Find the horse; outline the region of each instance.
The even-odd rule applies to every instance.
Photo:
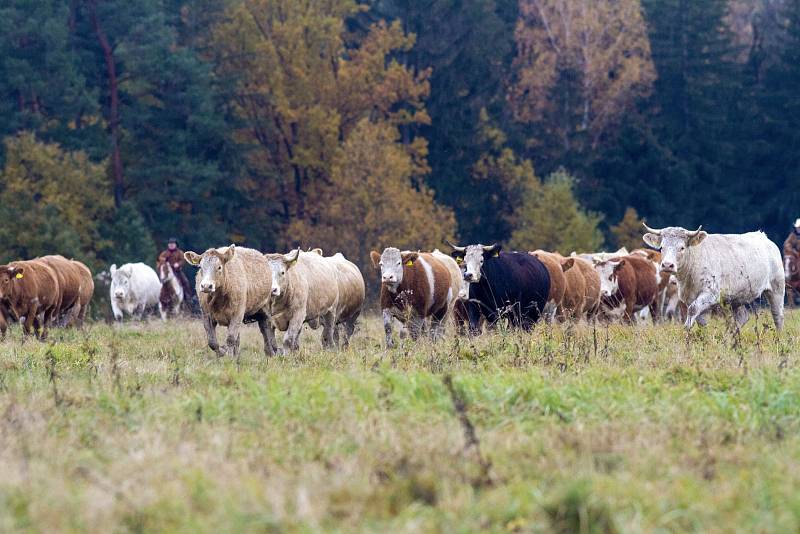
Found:
[[[158,276],[162,286],[159,297],[159,310],[163,321],[170,317],[176,317],[184,300],[184,290],[171,265],[167,262],[160,262],[157,267]]]
[[[789,254],[784,257],[784,262],[786,289],[786,294],[789,307],[794,307],[796,295],[800,294],[800,257],[793,254]]]

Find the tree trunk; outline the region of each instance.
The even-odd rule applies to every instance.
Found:
[[[89,0],[89,4],[91,21],[105,60],[109,87],[109,115],[108,119],[111,142],[111,155],[113,179],[113,191],[115,204],[117,208],[121,205],[124,191],[124,180],[120,149],[119,130],[120,126],[118,81],[113,50],[107,37],[101,26],[97,15],[96,0]]]

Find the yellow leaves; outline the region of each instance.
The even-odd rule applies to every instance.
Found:
[[[38,141],[33,133],[25,132],[5,139],[6,162],[0,179],[0,202],[8,205],[23,200],[33,206],[35,221],[38,213],[44,221],[46,212],[55,210],[60,220],[76,232],[84,245],[91,250],[93,242],[97,237],[98,221],[106,217],[113,207],[113,200],[105,163],[96,164],[91,162],[84,152],[65,152],[56,144],[49,144]]]
[[[637,211],[633,207],[628,207],[625,212],[623,218],[618,224],[611,227],[610,229],[615,238],[618,247],[626,247],[629,251],[643,246],[643,242],[642,238],[643,234],[643,220],[639,218]]]
[[[648,94],[655,79],[655,70],[651,60],[648,36],[639,0],[599,0],[592,2],[578,2],[571,0],[520,0],[520,17],[515,34],[519,52],[515,60],[518,79],[509,92],[516,117],[525,122],[539,122],[549,113],[558,115],[563,128],[568,132],[588,130],[596,140],[634,104],[637,98]],[[553,98],[552,92],[558,84],[576,76],[574,101],[564,105],[566,98]]]
[[[410,236],[424,234],[439,225],[454,228],[452,213],[438,209],[429,191],[418,183],[430,170],[427,162],[428,146],[422,137],[399,142],[398,125],[431,123],[423,104],[430,91],[430,69],[416,73],[390,57],[396,52],[410,50],[416,37],[405,34],[399,21],[374,23],[357,43],[346,29],[346,20],[367,8],[351,0],[329,0],[324,3],[304,0],[240,0],[231,4],[224,22],[214,29],[212,42],[219,74],[236,78],[238,86],[230,104],[246,125],[234,134],[236,142],[257,147],[247,153],[247,171],[236,184],[242,192],[257,199],[255,220],[266,226],[274,226],[277,211],[287,232],[286,243],[313,236],[325,248],[346,250],[344,236],[356,237],[358,227],[376,237],[369,239],[378,247],[383,238],[401,236],[410,219],[417,226]],[[398,202],[403,216],[392,229],[382,218],[392,202]],[[434,220],[417,223],[416,218],[432,215]]]
[[[315,222],[294,220],[287,231],[292,240],[310,243],[328,249],[340,251],[363,267],[369,264],[369,251],[391,245],[403,248],[432,248],[439,245],[443,236],[455,234],[455,220],[452,212],[437,205],[430,190],[422,184],[415,188],[412,182],[416,165],[403,145],[399,143],[399,135],[395,127],[386,122],[373,123],[365,118],[357,123],[343,144],[335,159],[330,185],[322,190]]]

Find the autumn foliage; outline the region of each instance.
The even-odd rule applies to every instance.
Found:
[[[401,140],[398,128],[408,124],[423,124],[430,121],[422,102],[429,92],[428,71],[415,73],[389,57],[393,52],[411,49],[415,38],[404,33],[400,23],[375,22],[362,37],[351,39],[344,22],[363,8],[353,0],[336,0],[325,3],[290,0],[249,0],[232,5],[226,21],[215,28],[213,45],[219,57],[219,74],[238,79],[232,105],[244,124],[235,134],[239,143],[252,147],[247,153],[247,167],[237,186],[254,201],[247,213],[249,221],[271,228],[278,239],[262,245],[285,249],[299,243],[339,250],[346,244],[337,224],[360,225],[362,234],[373,236],[369,244],[401,234],[399,229],[386,233],[392,210],[382,208],[392,205],[406,222],[402,235],[409,244],[426,240],[428,229],[447,223],[440,231],[452,232],[452,214],[435,206],[422,178],[429,171],[426,160],[427,145],[423,137]],[[425,224],[408,224],[411,206],[415,217],[426,220]]]

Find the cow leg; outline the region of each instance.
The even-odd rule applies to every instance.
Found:
[[[229,354],[234,357],[238,357],[240,348],[240,334],[239,330],[242,324],[242,319],[232,319],[227,328],[226,345],[226,349]]]
[[[659,303],[655,300],[649,305],[649,309],[653,324],[658,324],[660,321]]]
[[[770,308],[776,329],[777,330],[782,330],[784,321],[784,304],[783,300],[784,288],[779,287],[774,290],[768,290],[764,292],[770,303]]]
[[[167,318],[167,311],[163,304],[159,302],[159,311],[162,321],[166,322]]]
[[[420,336],[424,329],[424,318],[413,316],[412,315],[406,323],[409,334],[412,340],[416,341]]]
[[[264,341],[264,352],[267,357],[274,355],[277,350],[277,345],[274,333],[274,329],[268,316],[265,315],[258,319],[258,325]]]
[[[119,322],[121,322],[123,318],[123,314],[121,310],[115,301],[116,300],[112,298],[111,302],[112,312],[115,320]]]
[[[357,312],[345,321],[342,326],[343,326],[344,334],[342,342],[342,349],[348,348],[350,339],[354,333],[356,325],[357,320],[361,312]]]
[[[382,314],[383,322],[385,334],[385,340],[387,348],[390,348],[394,346],[394,343],[392,335],[392,316],[388,309],[383,309]]]
[[[327,349],[336,347],[335,342],[335,331],[337,327],[335,320],[334,314],[331,312],[326,314],[321,318],[323,329],[321,338],[323,347]]]
[[[737,305],[733,307],[733,317],[736,325],[740,328],[746,324],[749,319],[749,312],[746,306],[742,305]]]
[[[688,309],[687,318],[684,326],[687,328],[691,328],[696,321],[700,322],[701,326],[705,326],[705,319],[701,316],[715,305],[719,303],[719,295],[711,292],[702,292],[691,304]]]
[[[217,323],[209,315],[204,315],[203,324],[207,337],[207,341],[209,348],[213,351],[220,357],[224,356],[225,350],[220,348],[216,334],[216,329]]]
[[[284,353],[287,353],[291,351],[295,351],[299,349],[299,339],[304,319],[304,314],[300,313],[297,313],[290,319],[287,330],[284,336],[283,345]]]

